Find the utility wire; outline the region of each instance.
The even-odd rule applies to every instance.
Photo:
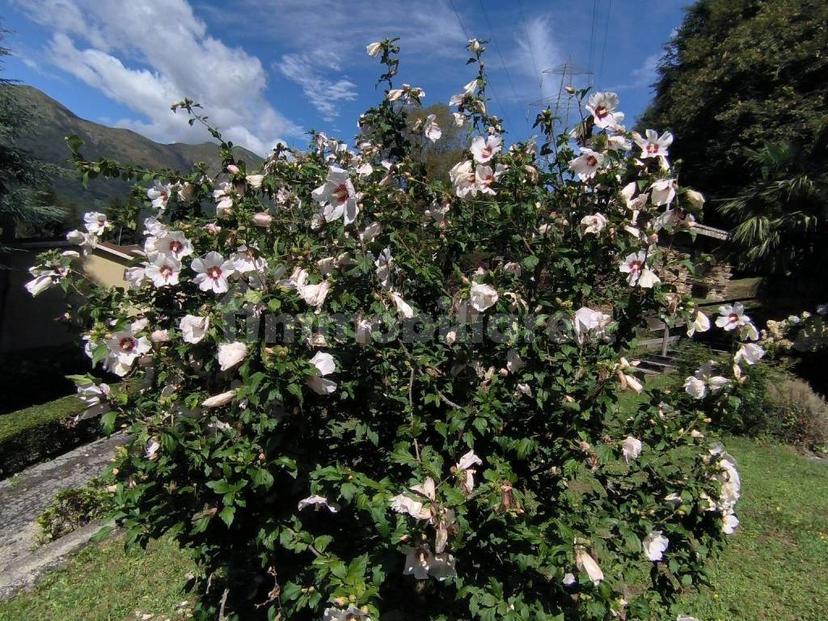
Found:
[[[588,70],[593,73],[593,54],[596,24],[597,8],[598,0],[593,0],[592,18],[591,20],[590,39],[588,61]],[[590,75],[590,86],[592,82],[592,79]]]
[[[609,0],[605,24],[601,53],[601,57],[598,74],[597,74],[599,81],[603,79],[604,64],[607,44],[609,25],[611,20],[612,0]]]
[[[543,98],[543,74],[540,70],[532,46],[527,46],[531,59],[534,75],[538,76],[538,85],[540,97]],[[522,19],[524,24],[528,24],[528,22],[523,4],[523,0],[518,0],[518,4]]]

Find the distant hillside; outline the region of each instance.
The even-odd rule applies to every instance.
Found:
[[[151,168],[167,168],[186,171],[196,162],[205,162],[214,173],[219,168],[218,149],[214,143],[190,144],[177,143],[159,144],[128,129],[111,128],[80,118],[58,102],[37,89],[29,86],[16,85],[10,87],[30,115],[29,122],[18,143],[40,159],[64,169],[66,174],[55,178],[54,189],[58,203],[71,209],[77,214],[94,208],[103,209],[115,198],[125,199],[129,193],[129,184],[115,180],[94,180],[84,189],[69,159],[71,154],[63,138],[74,133],[84,141],[82,152],[88,160],[103,157]],[[238,148],[238,157],[246,161],[249,167],[257,166],[264,160],[255,154],[243,148]]]

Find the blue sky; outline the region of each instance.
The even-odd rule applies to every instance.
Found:
[[[424,103],[445,102],[473,77],[464,47],[468,36],[488,40],[491,109],[503,119],[512,138],[525,138],[541,101],[555,101],[562,81],[561,66],[576,67],[568,82],[581,86],[590,80],[598,90],[617,90],[630,125],[646,105],[662,48],[681,19],[688,0],[389,0],[232,0],[0,0],[4,27],[12,31],[5,43],[16,54],[6,62],[4,75],[38,87],[82,117],[109,125],[129,128],[160,142],[201,142],[207,137],[168,109],[172,102],[187,96],[200,102],[229,139],[263,154],[279,139],[301,147],[307,143],[305,132],[313,128],[349,141],[355,132],[358,115],[381,95],[374,87],[379,64],[364,53],[366,43],[398,35],[402,49],[399,81],[422,87],[426,92]]]

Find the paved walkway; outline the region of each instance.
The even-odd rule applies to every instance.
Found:
[[[39,548],[35,548],[34,538],[37,531],[36,519],[49,504],[57,492],[70,487],[81,487],[96,475],[100,474],[111,461],[116,447],[126,442],[126,437],[121,434],[99,440],[71,451],[48,462],[36,465],[0,483],[0,600],[9,597],[19,588],[31,585],[46,570],[58,564],[68,554],[82,546],[97,531],[97,525],[91,525]]]

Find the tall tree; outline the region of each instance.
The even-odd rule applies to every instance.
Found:
[[[682,160],[680,169],[683,182],[700,189],[714,199],[732,198],[762,178],[761,167],[746,165],[747,150],[759,151],[767,144],[794,143],[804,146],[814,143],[828,117],[828,4],[823,0],[701,0],[688,8],[683,22],[669,43],[660,65],[655,97],[639,123],[643,127],[669,128],[682,139],[671,149],[673,157]]]
[[[17,141],[27,125],[27,111],[19,104],[14,92],[15,87],[13,81],[0,77],[0,251],[5,244],[14,240],[22,228],[29,234],[37,234],[63,221],[64,212],[52,204],[49,188],[50,167],[37,160],[34,156],[18,146]],[[2,70],[2,58],[11,54],[7,48],[0,46],[0,70]],[[0,43],[7,33],[0,28]]]

